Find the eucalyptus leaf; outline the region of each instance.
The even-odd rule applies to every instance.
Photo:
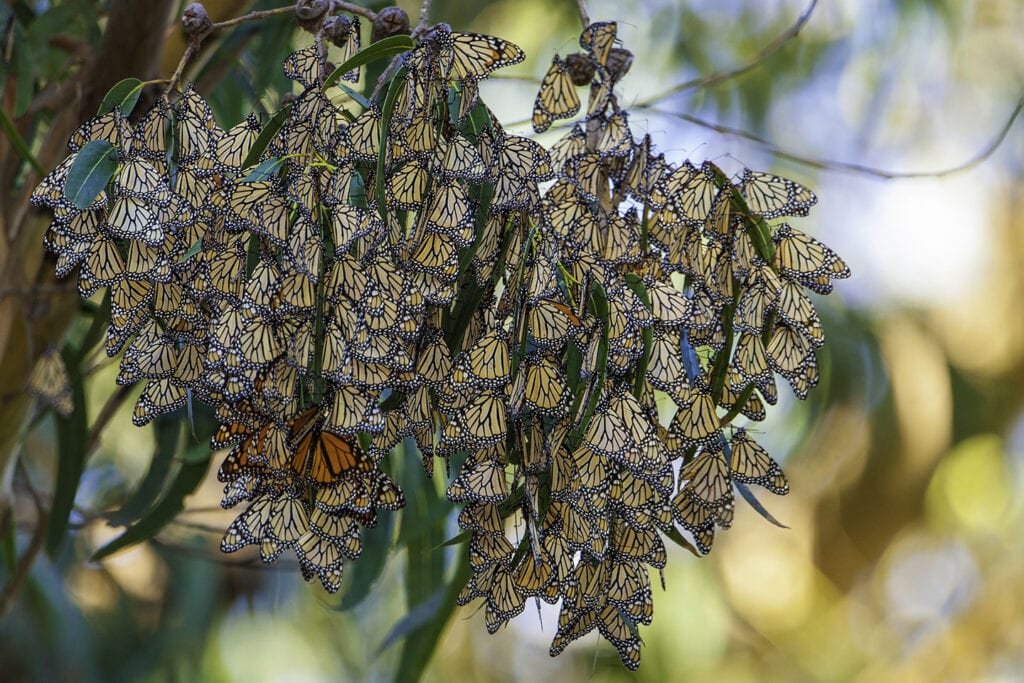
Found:
[[[118,168],[117,149],[107,140],[94,140],[83,146],[79,151],[69,170],[64,190],[66,198],[73,203],[76,208],[83,210],[89,208],[104,190]]]

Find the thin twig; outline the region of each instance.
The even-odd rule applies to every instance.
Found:
[[[19,459],[18,466],[24,476],[26,485],[37,511],[36,526],[29,545],[20,559],[11,578],[0,593],[0,617],[6,614],[13,603],[15,597],[27,578],[34,562],[45,543],[48,514],[41,498],[32,485],[22,461]]]
[[[369,9],[350,3],[337,0],[334,4],[334,11],[344,11],[361,16],[372,22],[377,19],[377,13]]]
[[[591,23],[589,15],[586,9],[584,0],[577,0],[577,6],[579,15],[584,29],[586,29]]]
[[[431,0],[422,0],[421,8],[416,33],[419,34],[425,30],[428,24],[429,18],[429,12]]]
[[[113,394],[109,398],[100,411],[91,429],[87,438],[85,452],[87,458],[99,443],[100,435],[128,396],[132,390],[132,386],[122,386]]]
[[[266,19],[277,15],[294,12],[296,5],[260,11],[255,11],[245,15],[212,24],[208,31],[189,40],[186,49],[181,58],[174,73],[169,80],[163,95],[165,99],[180,81],[186,67],[193,57],[198,53],[203,39],[215,32],[244,23]]]
[[[653,107],[641,107],[653,112],[675,117],[716,132],[743,138],[763,146],[776,156],[807,166],[823,170],[842,171],[886,179],[938,178],[956,174],[970,169],[980,164],[990,157],[1001,145],[1024,108],[1024,95],[1022,95],[1008,118],[991,142],[974,155],[963,162],[947,168],[933,171],[911,171],[905,172],[884,170],[856,163],[831,160],[809,158],[787,152],[781,149],[774,143],[747,131],[709,122],[687,114],[673,112]]]
[[[634,106],[641,106],[648,105],[675,94],[700,87],[708,87],[739,76],[751,70],[760,65],[790,41],[796,37],[810,18],[819,0],[811,0],[809,6],[799,17],[796,22],[774,40],[765,46],[752,61],[730,70],[688,81],[676,85],[666,90],[638,101]]]
[[[213,24],[210,32],[220,30],[244,23],[265,19],[277,15],[295,11],[296,5],[292,5],[284,7],[261,11],[254,11],[249,14],[219,22]]]

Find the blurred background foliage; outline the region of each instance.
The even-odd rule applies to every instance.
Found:
[[[816,4],[802,30],[754,68],[735,78],[652,101],[670,86],[748,63],[793,26],[809,6],[804,0],[589,0],[593,20],[618,20],[622,43],[637,56],[619,99],[673,161],[712,159],[722,167],[771,169],[815,188],[820,204],[799,226],[837,249],[855,272],[830,298],[817,300],[829,342],[820,358],[822,382],[805,403],[783,396],[760,437],[785,466],[793,491],[769,507],[790,529],[771,527],[745,506],[704,560],[673,547],[638,674],[623,671],[613,650],[592,635],[555,660],[546,655],[557,612],[527,612],[492,638],[472,606],[454,611],[423,680],[568,681],[1024,681],[1024,411],[1024,224],[1024,126],[1018,121],[988,155],[1024,91],[1024,4],[1011,0],[835,0]],[[219,489],[212,471],[176,521],[153,541],[90,564],[89,555],[123,530],[106,521],[141,485],[157,442],[151,430],[131,427],[130,399],[114,412],[89,458],[72,516],[72,533],[53,553],[39,555],[21,586],[11,586],[17,563],[41,543],[33,489],[47,502],[54,488],[58,429],[52,416],[37,420],[21,388],[28,361],[64,335],[73,346],[89,326],[73,291],[52,280],[40,246],[46,220],[26,213],[25,194],[38,180],[4,138],[0,144],[4,240],[2,246],[0,446],[5,464],[0,496],[11,509],[0,571],[0,669],[3,680],[384,680],[399,667],[399,637],[431,618],[442,597],[420,571],[442,572],[461,548],[435,546],[457,532],[452,513],[440,508],[433,529],[448,529],[443,538],[416,539],[418,519],[402,519],[374,530],[367,556],[351,565],[339,597],[301,583],[294,572],[220,556],[216,543],[230,516],[218,509]],[[167,77],[181,55],[180,2],[152,2],[135,33],[120,37],[149,56],[96,64],[92,56],[112,52],[103,34],[118,2],[10,0],[1,5],[3,109],[45,167],[59,160],[69,132],[123,76]],[[498,34],[524,47],[528,60],[482,86],[485,100],[508,124],[528,118],[535,90],[553,52],[571,53],[580,27],[574,2],[434,0],[431,18],[461,29]],[[272,113],[289,87],[278,66],[300,37],[287,17],[241,27],[208,41],[190,73],[222,122],[237,121],[251,108]],[[86,385],[89,416],[110,404],[116,370],[93,355]],[[207,1],[214,21],[279,2]],[[396,533],[425,557],[380,553]],[[401,2],[415,18],[420,2]]]

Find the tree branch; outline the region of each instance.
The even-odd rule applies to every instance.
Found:
[[[585,0],[577,0],[577,6],[579,15],[584,29],[591,25],[591,21],[589,15],[585,6]]]
[[[782,150],[774,143],[747,131],[710,122],[690,115],[647,106],[638,107],[657,113],[675,117],[719,133],[743,138],[763,146],[776,156],[806,166],[823,170],[846,172],[886,179],[939,178],[963,172],[981,164],[997,151],[1006,138],[1013,125],[1024,109],[1024,95],[1021,95],[1010,115],[994,138],[981,150],[963,162],[946,168],[932,171],[892,171],[873,167],[857,163],[822,159],[815,159],[798,155]]]
[[[675,94],[696,88],[713,86],[725,81],[739,76],[755,68],[760,65],[798,35],[811,16],[819,0],[811,0],[810,4],[793,25],[762,49],[754,60],[727,71],[713,74],[678,84],[666,90],[638,101],[634,106],[645,106]]]
[[[28,547],[18,562],[13,575],[0,592],[0,617],[6,614],[12,605],[14,599],[30,573],[32,565],[45,543],[48,515],[41,498],[32,485],[23,463],[20,459],[17,465],[25,478],[26,486],[32,499],[37,512],[36,526]]]

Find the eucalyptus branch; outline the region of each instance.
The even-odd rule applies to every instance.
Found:
[[[99,443],[100,436],[106,426],[126,399],[132,390],[132,386],[124,386],[117,389],[109,398],[102,408],[90,430],[86,443],[85,453],[87,458]]]
[[[810,4],[793,25],[762,49],[754,59],[747,63],[730,70],[710,75],[678,84],[666,90],[638,101],[632,106],[639,107],[644,107],[675,94],[697,88],[712,86],[739,76],[759,66],[790,41],[796,38],[811,16],[819,0],[811,0]]]
[[[426,29],[429,19],[429,12],[431,0],[422,0],[421,8],[416,33],[421,33]]]
[[[350,3],[336,0],[334,3],[334,11],[344,11],[361,16],[372,22],[376,20],[378,15],[377,13],[369,9]]]
[[[961,163],[942,169],[931,171],[891,171],[856,163],[824,159],[815,159],[787,152],[774,143],[747,131],[706,121],[685,113],[674,112],[654,107],[641,107],[653,112],[678,118],[719,133],[739,137],[763,146],[775,156],[806,166],[822,170],[846,172],[886,179],[938,178],[964,172],[982,163],[995,153],[1005,140],[1009,132],[1024,109],[1024,95],[1022,95],[1008,118],[993,139],[977,153]]]
[[[211,24],[204,8],[197,3],[186,7],[183,18],[187,42],[187,46],[163,94],[165,101],[169,94],[179,83],[186,67],[199,51],[203,39],[214,32],[249,22],[261,20],[285,13],[294,12],[296,5],[260,11],[255,11],[242,16]]]
[[[35,490],[30,481],[23,462],[19,458],[18,467],[24,475],[26,486],[37,512],[36,525],[29,545],[20,559],[11,578],[0,592],[0,617],[6,614],[10,608],[16,595],[25,581],[37,556],[44,546],[48,519],[48,514],[41,497]]]
[[[579,15],[584,29],[588,27],[591,23],[590,18],[585,6],[585,0],[577,0],[577,6]]]

